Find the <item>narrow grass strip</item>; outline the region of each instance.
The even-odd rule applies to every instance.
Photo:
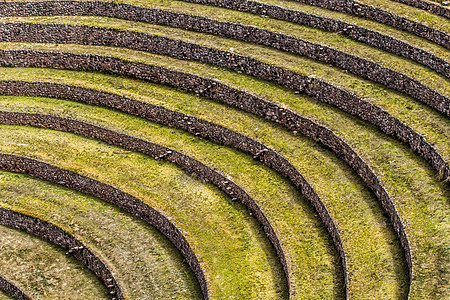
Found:
[[[161,234],[145,222],[138,220],[129,214],[116,207],[98,199],[40,180],[21,174],[1,171],[0,190],[1,206],[16,212],[32,216],[46,222],[55,224],[66,232],[76,237],[107,264],[111,271],[118,279],[125,299],[141,298],[164,299],[175,297],[194,299],[201,299],[202,295],[194,274],[190,270],[177,249]]]
[[[125,299],[165,299],[169,298],[198,299],[202,298],[201,292],[195,276],[184,261],[178,250],[161,234],[145,222],[138,220],[129,214],[116,207],[96,198],[85,195],[78,192],[21,174],[0,171],[0,192],[1,206],[19,213],[25,214],[56,225],[66,232],[75,236],[101,258],[108,266],[113,274],[118,278]]]
[[[351,159],[347,162],[354,168],[359,169],[358,173],[366,184],[374,191],[381,203],[383,207],[389,215],[392,222],[401,242],[403,248],[405,252],[406,260],[409,268],[410,280],[412,279],[412,261],[408,238],[407,238],[402,221],[400,219],[393,203],[388,194],[377,177],[365,162],[360,159],[356,161],[354,160],[360,157],[355,157],[350,154]],[[94,67],[98,69],[98,58],[97,62]]]
[[[290,9],[277,5],[273,5],[266,3],[244,0],[239,0],[231,2],[219,0],[186,0],[186,2],[211,5],[222,7],[289,22],[343,35],[352,39],[383,50],[411,59],[432,69],[442,74],[445,74],[445,69],[448,64],[445,60],[408,43],[378,31],[372,30],[354,23],[338,20],[309,13],[298,10]],[[329,43],[329,40],[325,39],[321,43]]]
[[[7,280],[0,276],[0,290],[1,290],[11,296],[12,298],[20,300],[28,300],[30,299],[27,295],[11,282]]]
[[[68,53],[64,54],[50,53],[40,55],[51,55],[51,64],[46,57],[47,62],[43,65],[41,59],[34,58],[33,62],[24,62],[24,59],[10,57],[4,60],[3,64],[15,63],[19,66],[50,66],[54,68],[83,68],[86,70],[98,70],[114,72],[155,82],[167,84],[194,91],[198,94],[211,98],[215,94],[221,98],[224,96],[216,90],[219,89],[225,89],[228,93],[232,91],[235,96],[236,92],[231,89],[212,80],[205,79],[197,76],[170,71],[161,67],[146,66],[142,64],[128,63],[121,60],[113,59],[115,66],[110,66],[111,61],[102,65],[104,66],[96,65],[93,61],[98,61],[101,57],[87,56],[84,57],[91,59],[82,63],[77,59],[84,56],[73,54],[73,57],[78,57],[70,65],[66,61]],[[330,98],[327,102],[331,100],[333,104],[338,105],[346,110],[358,115],[364,120],[368,120],[380,127],[384,133],[391,134],[410,145],[413,150],[417,152],[430,162],[435,169],[438,170],[444,180],[449,176],[450,172],[447,164],[436,151],[436,150],[427,143],[424,138],[417,134],[411,129],[381,109],[353,96],[350,101],[355,101],[355,104],[345,103],[339,102],[348,99],[342,99],[342,94],[336,94],[336,99]],[[305,84],[295,82],[303,80],[297,76],[293,79],[288,75],[279,75],[274,80],[283,83],[286,81],[285,85],[297,87],[301,84]],[[29,56],[26,60],[32,60],[28,53],[32,56],[39,53],[18,50],[14,56],[23,55]],[[325,94],[328,90],[319,88],[319,95]],[[260,75],[265,76],[273,77],[269,74],[272,70],[268,65],[267,75]],[[277,120],[277,116],[270,116],[269,119]],[[310,87],[315,90],[317,88],[313,83]],[[3,51],[7,55],[15,52]],[[312,83],[310,80],[306,80],[306,84]],[[409,139],[412,134],[414,136],[414,140]],[[60,54],[64,57],[57,58]],[[238,107],[243,108],[242,103]],[[155,78],[156,74],[160,79]],[[151,75],[143,75],[141,74],[153,74]],[[62,60],[57,63],[56,60]],[[161,72],[165,74],[162,77]]]
[[[165,213],[183,234],[201,258],[203,270],[207,276],[211,297],[225,297],[229,295],[237,295],[245,297],[260,297],[271,299],[285,296],[287,283],[283,281],[283,269],[276,256],[274,250],[257,222],[240,203],[229,201],[228,197],[214,187],[190,176],[172,164],[151,159],[142,154],[131,152],[121,155],[114,152],[123,152],[122,148],[107,145],[103,142],[85,138],[72,134],[51,130],[20,126],[6,126],[1,126],[4,140],[11,141],[2,147],[6,152],[29,156],[90,177],[126,191],[128,195],[132,195]],[[21,147],[22,144],[33,145],[33,147]],[[112,201],[121,201],[115,197]]]
[[[330,54],[315,55],[317,53],[335,51],[325,46],[324,42],[329,43],[329,39],[322,35],[314,40],[309,36],[321,34],[317,32],[310,33],[298,26],[294,27],[288,23],[273,22],[255,23],[256,19],[245,22],[239,20],[241,24],[234,24],[235,15],[227,17],[219,15],[211,19],[199,14],[192,15],[171,11],[141,7],[125,4],[101,2],[48,1],[50,2],[7,2],[0,7],[0,15],[8,17],[15,16],[43,16],[47,15],[96,16],[103,16],[150,23],[214,34],[271,46],[287,51],[317,59],[330,63]],[[368,42],[375,46],[415,60],[425,64],[443,75],[448,77],[450,73],[450,67],[448,62],[427,52],[385,35],[379,34],[353,24],[332,20],[316,20],[318,16],[311,17],[307,14],[270,5],[242,0],[241,4],[233,2],[233,4],[227,2],[226,6],[241,11],[248,11],[253,14],[273,15],[278,19],[300,23],[310,24],[329,31],[343,33],[350,37],[361,41]],[[344,48],[347,53],[358,46],[348,41],[341,41],[341,43],[352,44]],[[204,4],[224,6],[222,1],[208,0]],[[278,45],[279,40],[288,39],[287,43],[293,43],[298,46]],[[358,54],[343,59],[360,61]],[[352,72],[358,72],[358,69],[347,68]],[[259,32],[251,33],[246,32],[255,30]],[[299,50],[306,47],[308,51]],[[308,37],[314,41],[308,42]],[[226,25],[232,29],[225,29]],[[341,62],[338,67],[343,67]],[[266,29],[260,30],[257,27]],[[369,57],[373,61],[373,56]],[[246,9],[247,5],[251,6]]]
[[[448,21],[448,19],[442,16],[425,11],[419,8],[414,7],[410,5],[407,5],[398,1],[370,0],[358,0],[359,4],[365,5],[379,9],[389,14],[396,16],[403,17],[407,19],[439,30],[445,33],[450,34],[450,27]]]
[[[146,103],[122,97],[112,94],[100,92],[80,87],[45,83],[11,82],[0,82],[0,92],[9,95],[43,96],[47,97],[62,98],[83,103],[106,106],[168,126],[185,130],[195,135],[206,138],[216,143],[228,145],[253,155],[255,159],[261,160],[264,164],[273,169],[291,181],[295,187],[299,189],[304,196],[314,207],[331,236],[340,255],[344,273],[345,290],[347,290],[347,267],[346,258],[338,228],[322,201],[311,186],[304,178],[297,169],[278,153],[265,145],[230,130],[224,127],[200,120],[194,117],[172,111]],[[304,125],[299,129],[310,128],[314,131],[326,130],[309,120],[302,119],[298,122]],[[288,269],[283,252],[284,268]],[[261,104],[255,105],[261,107]],[[235,199],[234,195],[230,196]]]
[[[38,101],[38,99],[37,98],[34,102],[33,99],[28,99],[28,101],[23,103],[23,105],[19,98],[18,100],[21,102],[16,104],[16,101],[14,101],[10,102],[10,105],[7,101],[4,105],[6,104],[6,109],[10,110],[9,109],[9,107],[16,109],[20,108],[19,107],[19,106],[23,108],[18,110],[24,111],[24,107],[26,112],[27,111],[32,111],[34,114],[39,107],[39,111],[43,111],[44,113],[47,111],[53,111],[54,108],[59,107],[58,111],[61,111],[60,114],[65,115],[68,113],[70,115],[77,118],[77,119],[83,115],[84,115],[84,111],[91,110],[89,107],[81,107],[75,111],[71,111],[73,109],[67,110],[63,108],[67,106],[67,108],[72,107],[74,106],[69,103],[64,103],[65,101],[58,100],[58,101],[54,100],[56,101],[49,100],[51,99],[45,100],[43,99]],[[336,212],[335,211],[335,215],[337,215],[341,214],[345,215],[344,219],[350,219],[354,221],[349,223],[355,224],[352,222],[357,222],[359,225],[358,229],[358,233],[350,234],[350,232],[347,236],[346,244],[353,244],[352,239],[356,239],[361,235],[359,232],[364,226],[360,223],[364,223],[366,222],[358,219],[360,218],[364,219],[368,217],[370,218],[372,212],[373,206],[370,211],[362,212],[360,212],[360,215],[355,217],[355,213],[356,215],[359,213],[340,212],[342,211]],[[127,126],[121,122],[117,123],[117,121],[114,121],[116,118],[115,114],[111,113],[106,114],[102,119],[103,123],[105,123],[109,125],[114,123],[114,128],[120,128],[117,130],[125,130],[122,128],[126,128],[126,131],[134,131],[136,132],[140,130],[140,128],[144,128],[150,127],[144,123],[146,122],[143,122],[140,126],[140,123],[132,127],[134,128],[129,128],[129,126]],[[347,206],[348,208],[348,203],[353,203],[352,210],[353,211],[354,211],[356,206],[355,200],[357,203],[359,199],[364,199],[371,196],[367,195],[360,195],[358,196],[354,196],[354,198],[352,198],[351,196],[349,200],[348,197],[344,196],[344,198],[348,200],[341,201],[343,206],[341,208],[345,211]],[[103,110],[95,109],[92,108],[92,111],[86,115],[90,115],[91,116],[87,118],[89,119],[95,119],[99,120],[94,116],[100,115]],[[367,272],[369,270],[373,270],[376,274],[380,274],[379,271],[374,271],[377,270],[385,270],[380,266],[376,268],[370,267],[373,265],[371,264],[364,268]],[[357,257],[353,257],[352,262],[356,269],[355,270],[357,269],[356,265],[357,266],[365,265],[366,261],[362,260],[360,264],[354,263],[360,260],[360,257],[356,258]],[[146,134],[149,138],[153,139],[157,139],[157,137],[155,137],[159,134],[156,132],[154,133],[150,131]],[[401,253],[396,253],[396,257],[398,257],[398,259],[397,263],[403,265],[403,263],[400,263],[402,257],[401,252],[396,249],[395,250],[396,252],[400,252]],[[358,246],[356,246],[357,249],[352,249],[351,253],[356,256],[358,256],[361,254],[358,248]],[[185,147],[184,146],[185,152],[190,151],[196,152],[201,151],[205,152],[205,150],[204,149],[200,149],[196,151],[192,149],[189,148],[191,147]],[[348,223],[343,225],[342,223],[347,223],[346,221],[342,222],[342,218],[341,217],[341,222],[342,228],[346,228],[346,232],[353,229],[347,227]],[[336,171],[332,167],[328,165],[327,168],[330,168],[334,171],[330,172],[332,173],[328,172],[326,178],[333,177],[333,172]],[[321,159],[316,156],[322,157],[320,156],[323,156],[319,153],[314,154],[316,155],[311,156],[311,159],[315,160],[316,159]],[[274,136],[276,136],[280,138],[285,135],[279,133],[275,131],[273,135]],[[318,167],[313,169],[314,172],[317,172],[318,170],[322,170],[319,174],[323,174],[323,170],[321,167]],[[353,187],[347,187],[345,190],[345,194],[348,195]],[[357,281],[361,278],[355,274],[354,273],[353,280],[353,281]],[[329,182],[327,186],[329,190],[330,186],[334,186],[338,188],[339,189],[336,185],[330,182]],[[303,158],[300,160],[304,160],[309,156],[300,154],[301,155],[298,156]],[[388,240],[392,239],[395,240],[395,235],[396,234],[392,233],[392,236],[389,236]],[[171,136],[171,131],[169,130],[165,130],[166,134],[165,135],[170,136]],[[258,181],[261,182],[261,178],[259,176],[257,176],[253,179]],[[262,125],[258,123],[253,121],[253,125],[259,127]],[[343,178],[339,178],[338,181],[347,181],[346,176]],[[230,157],[230,161],[236,161],[236,158]],[[382,214],[381,210],[376,212],[379,214],[380,218]],[[333,195],[334,195],[340,191],[338,190],[334,190]],[[374,236],[374,231],[371,231],[370,237]],[[383,243],[382,242],[377,244],[378,249]],[[233,174],[229,170],[225,171],[229,174]],[[393,280],[387,276],[386,276],[386,280]],[[30,103],[27,105],[23,106],[26,102]],[[40,104],[37,106],[34,104],[35,102]],[[178,144],[184,144],[181,140]],[[364,234],[363,235],[365,239],[368,236]],[[400,246],[396,244],[395,248],[396,247],[400,248]],[[294,140],[294,141],[299,139],[297,136]],[[280,207],[281,209],[283,206],[280,202]],[[25,107],[30,106],[30,110]],[[189,144],[189,140],[185,142]],[[338,168],[341,166],[336,166],[334,167]],[[179,145],[178,145],[178,147],[184,147]],[[405,277],[406,277],[406,272],[404,273]],[[82,118],[86,120],[86,117]],[[277,188],[277,184],[276,186],[273,188]],[[164,133],[160,133],[163,135],[165,134]],[[361,187],[359,187],[363,189],[365,188]],[[369,216],[366,215],[367,212]],[[295,142],[292,144],[295,145]],[[376,202],[374,201],[375,202],[375,206],[376,206]],[[287,147],[283,147],[283,149],[285,148]],[[328,180],[332,180],[331,178]],[[22,100],[25,101],[26,99]],[[46,104],[44,103],[49,102]],[[365,249],[363,252],[366,251]],[[239,163],[241,163],[240,160]],[[235,163],[238,164],[238,162]],[[371,244],[370,241],[369,244]],[[375,264],[377,264],[376,261]],[[265,128],[264,131],[266,130]],[[291,146],[294,147],[296,146]],[[250,173],[249,176],[251,175]],[[349,216],[352,215],[354,216]],[[358,220],[360,221],[355,221]],[[391,247],[386,247],[389,248]],[[366,280],[361,280],[364,281]],[[384,293],[379,293],[382,294]]]
[[[417,263],[417,279],[420,284],[416,283],[415,286],[421,290],[423,295],[434,287],[441,286],[434,281],[439,275],[431,275],[430,271],[442,268],[438,266],[431,268],[430,263],[434,266],[437,261],[445,261],[444,257],[435,261],[436,256],[439,252],[439,245],[433,245],[435,241],[445,240],[445,236],[434,235],[437,228],[428,226],[432,217],[437,215],[431,211],[442,199],[438,192],[439,188],[434,179],[431,185],[428,179],[434,177],[433,172],[423,163],[418,164],[415,156],[398,143],[389,139],[385,139],[374,128],[368,127],[360,122],[355,122],[349,116],[344,124],[353,128],[359,135],[367,130],[371,134],[365,134],[367,141],[363,137],[360,141],[350,135],[349,139],[356,141],[357,147],[368,155],[377,155],[382,159],[370,159],[372,165],[378,169],[384,177],[383,181],[389,184],[390,190],[396,194],[395,200],[403,206],[402,211],[404,218],[413,221],[409,223],[408,231],[418,239],[415,248]],[[282,130],[273,131],[254,119],[246,125],[251,128],[248,130],[242,129],[238,111],[208,102],[190,95],[189,100],[176,95],[175,90],[167,89],[159,90],[159,88],[136,81],[130,80],[125,78],[87,73],[36,69],[37,73],[32,69],[6,69],[1,70],[9,78],[15,78],[7,75],[12,71],[22,75],[24,79],[33,78],[39,78],[43,80],[48,80],[54,76],[58,81],[88,86],[102,90],[109,90],[119,94],[127,95],[159,104],[163,104],[173,108],[181,110],[191,114],[198,115],[214,122],[219,122],[224,126],[230,125],[238,131],[258,139],[264,140],[266,144],[274,146],[299,167],[306,174],[310,173],[308,177],[315,185],[330,207],[332,202],[325,195],[332,185],[334,191],[338,193],[340,189],[331,182],[321,190],[320,183],[315,180],[315,173],[325,174],[331,179],[338,172],[338,168],[346,168],[341,164],[330,166],[325,170],[319,166],[313,167],[314,172],[312,177],[310,170],[304,168],[300,158],[310,157],[307,163],[322,159],[322,155],[317,152],[311,156],[303,152],[291,149],[286,145],[266,136],[286,137],[292,145],[296,145],[297,149],[303,146],[297,141],[305,139],[292,135],[284,134]],[[356,209],[356,202],[345,196],[353,189],[350,187],[346,187],[347,194],[334,194],[328,196],[346,199],[343,203],[353,203],[352,210]],[[435,250],[432,255],[428,252],[422,252],[424,243]],[[346,211],[345,204],[333,212],[334,217],[342,211]],[[414,174],[419,174],[420,179],[404,174],[411,174],[410,170],[414,170]],[[267,83],[267,86],[273,87],[279,93],[284,94],[283,90]],[[435,237],[432,240],[420,233],[427,232]],[[64,102],[56,100],[54,106],[65,106]],[[80,113],[72,112],[69,116],[77,117],[82,114],[83,108]],[[211,74],[227,73],[225,71],[213,70]],[[197,65],[191,63],[188,65],[198,72]],[[366,249],[372,249],[371,253],[376,253],[378,248],[371,248],[367,245]],[[385,162],[390,160],[390,167],[384,169]],[[36,106],[31,103],[30,108],[24,111],[35,112],[31,108]],[[54,111],[53,106],[49,105],[47,111]],[[429,209],[430,218],[423,216]],[[161,95],[161,100],[153,99],[156,95]],[[390,176],[388,171],[393,169],[394,177]],[[172,98],[177,99],[179,104],[172,103]],[[335,178],[336,182],[341,182],[344,178]],[[226,116],[227,122],[217,116]],[[412,185],[406,187],[404,183],[409,181]],[[408,161],[408,166],[404,165],[401,161]],[[364,240],[360,240],[359,245],[365,244]],[[371,207],[377,207],[375,200]],[[355,198],[362,199],[369,197],[365,196]],[[237,73],[236,77],[245,77]],[[424,290],[424,285],[431,288]],[[315,149],[314,145],[309,145],[310,148]],[[134,131],[138,136],[139,129]],[[408,155],[398,155],[404,152]],[[373,138],[378,142],[372,143]],[[9,103],[5,103],[7,110]],[[420,182],[420,186],[413,183]],[[433,283],[428,279],[433,278]],[[204,113],[199,107],[203,107]],[[382,145],[377,143],[384,141]],[[183,148],[188,152],[189,148]],[[336,169],[336,172],[328,172]],[[380,257],[384,255],[377,253]],[[54,103],[49,99],[49,103]],[[367,281],[364,286],[368,286]],[[338,113],[335,117],[339,118]],[[338,223],[342,224],[342,220]],[[386,222],[381,220],[378,222]]]
[[[44,30],[38,30],[29,37],[30,30],[22,31],[22,35],[16,34],[13,41],[74,43],[89,44],[122,47],[166,55],[179,59],[199,61],[227,68],[279,83],[287,87],[297,90],[303,90],[308,94],[322,101],[331,101],[323,98],[330,98],[329,92],[323,95],[325,89],[332,90],[332,96],[342,98],[332,103],[342,108],[346,106],[338,102],[349,101],[366,103],[367,102],[340,88],[334,86],[325,81],[313,78],[279,67],[272,66],[252,58],[194,44],[150,35],[127,32],[115,32],[97,28],[75,27],[54,24],[41,28],[49,31],[46,35],[36,38]],[[415,98],[427,104],[445,115],[450,115],[450,99],[431,89],[427,88],[423,89],[415,85],[414,81],[405,81],[401,84],[404,94],[416,94]],[[387,82],[399,79],[387,76]],[[86,34],[81,34],[82,29],[87,30]],[[32,24],[22,24],[26,26]],[[346,111],[353,111],[348,109]]]
[[[106,264],[93,253],[82,243],[78,239],[72,235],[67,233],[63,230],[55,225],[30,216],[18,213],[4,208],[0,208],[0,224],[12,228],[21,230],[50,242],[64,249],[71,255],[83,263],[88,269],[94,273],[105,286],[109,290],[109,294],[122,300],[124,299],[121,289],[116,279],[109,269]]]

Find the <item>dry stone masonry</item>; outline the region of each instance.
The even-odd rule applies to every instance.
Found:
[[[30,300],[30,298],[14,284],[7,280],[2,277],[0,277],[0,290],[1,290],[11,296],[12,298],[20,300]]]

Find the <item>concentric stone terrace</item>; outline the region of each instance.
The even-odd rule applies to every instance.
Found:
[[[0,3],[0,299],[264,299],[447,299],[450,295],[449,219],[450,143],[450,14],[445,2],[425,0],[225,0],[7,1]]]

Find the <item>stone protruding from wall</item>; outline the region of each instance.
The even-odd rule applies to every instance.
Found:
[[[74,25],[58,24],[0,23],[0,41],[15,42],[46,43],[71,43],[76,44],[121,47],[163,55],[171,56],[178,59],[198,61],[216,65],[234,70],[241,69],[248,74],[252,67],[267,68],[269,65],[258,60],[241,55],[158,36],[128,31],[119,31],[100,28]],[[192,23],[192,25],[208,29],[217,34],[275,47],[289,52],[307,56],[313,59],[329,63],[360,76],[394,89],[420,101],[442,113],[450,116],[450,99],[412,78],[396,71],[386,68],[367,60],[332,49],[328,47],[310,43],[291,37],[250,26],[230,23],[225,23],[207,19],[205,24],[200,21]],[[304,77],[303,75],[275,66],[270,67],[279,72],[290,73]],[[181,20],[173,19],[172,18],[173,25]],[[324,84],[331,85],[323,80],[319,80]],[[246,67],[242,64],[247,63],[251,65]]]
[[[66,250],[68,255],[71,255],[80,261],[100,279],[106,287],[112,297],[118,299],[124,299],[120,286],[112,273],[102,260],[97,257],[84,245],[72,235],[65,232],[65,231],[51,223],[45,222],[37,218],[18,213],[8,209],[0,207],[0,224],[12,228],[21,230],[54,244]]]
[[[14,284],[4,278],[0,276],[0,290],[1,290],[12,297],[12,298],[20,300],[30,300],[30,298]]]
[[[397,28],[398,29],[409,32],[423,38],[427,39],[444,47],[450,50],[450,36],[446,33],[409,19],[369,5],[362,4],[354,0],[293,0],[295,1],[332,10],[358,16]]]
[[[60,185],[98,198],[115,205],[121,208],[135,216],[145,221],[158,230],[169,239],[180,252],[196,276],[199,283],[205,299],[209,299],[207,285],[201,265],[188,243],[178,228],[173,224],[163,215],[140,200],[113,187],[85,176],[61,169],[33,159],[7,154],[0,154],[0,169],[17,173],[22,173]]]

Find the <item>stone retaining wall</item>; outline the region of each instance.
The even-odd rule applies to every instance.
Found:
[[[22,173],[57,184],[96,197],[121,208],[135,216],[147,222],[157,229],[171,241],[180,252],[196,276],[199,283],[205,299],[208,299],[208,293],[206,281],[202,268],[197,258],[186,240],[178,228],[174,225],[164,216],[138,199],[115,188],[90,178],[43,163],[36,160],[12,155],[0,154],[0,169],[18,173]]]
[[[107,266],[89,250],[89,249],[73,236],[65,232],[60,228],[52,224],[42,221],[39,219],[9,210],[5,208],[0,207],[0,224],[12,228],[21,230],[50,242],[68,251],[67,253],[73,256],[80,261],[102,281],[109,291],[113,298],[124,299],[121,289],[113,275]],[[2,164],[1,168],[8,171],[9,167]],[[0,163],[4,163],[3,159]]]
[[[374,47],[408,58],[429,67],[447,77],[450,77],[450,66],[447,61],[428,52],[385,34],[362,27],[351,23],[306,13],[301,11],[292,10],[277,6],[253,1],[241,0],[228,1],[226,0],[182,0],[185,1],[200,4],[217,6],[269,17],[308,26],[327,31],[340,33],[360,42],[362,42]],[[112,15],[115,8],[112,8],[110,17]],[[133,21],[143,21],[136,18]],[[120,15],[115,17],[121,18]]]
[[[201,120],[197,118],[146,103],[111,94],[80,87],[40,82],[35,83],[21,82],[0,82],[0,95],[20,95],[59,98],[95,105],[99,105],[117,109],[124,112],[134,115],[168,126],[185,130],[193,134],[220,144],[231,146],[244,152],[252,154],[255,159],[259,159],[267,166],[290,180],[300,191],[307,200],[311,202],[329,233],[340,256],[344,272],[344,280],[347,288],[347,273],[346,257],[339,231],[333,219],[320,198],[315,192],[311,185],[307,182],[297,169],[278,153],[257,141],[218,125]]]
[[[418,81],[410,77],[367,60],[324,46],[307,42],[300,39],[272,32],[255,27],[231,23],[220,22],[208,19],[163,11],[159,12],[155,19],[161,19],[175,27],[185,27],[186,23],[191,30],[206,32],[254,43],[266,45],[289,52],[301,55],[330,64],[403,93],[424,103],[445,114],[450,116],[450,99],[435,91]],[[227,59],[250,63],[256,67],[268,66],[258,60],[235,54],[194,44],[152,35],[126,31],[119,31],[100,28],[74,25],[52,24],[48,25],[23,23],[0,23],[0,41],[15,42],[46,43],[67,43],[121,47],[170,56],[180,59],[200,61],[233,69],[233,64],[228,67]],[[296,73],[282,68],[274,67],[284,72]],[[179,48],[187,51],[181,54]],[[326,81],[321,80],[322,83],[329,85]]]
[[[295,78],[295,81],[311,81],[313,90],[309,93],[309,89],[305,86],[304,91],[312,95],[318,90],[314,88],[318,83],[325,88],[337,89],[357,99],[357,97],[342,89],[334,86],[322,80],[311,78],[289,70],[264,63],[248,57],[163,37],[126,31],[118,31],[99,28],[73,25],[53,24],[48,25],[21,23],[0,23],[0,41],[40,43],[71,43],[89,45],[97,45],[121,47],[174,57],[178,59],[198,61],[211,64],[246,73],[261,78],[283,83],[291,78]],[[334,61],[340,66],[351,66],[355,69],[360,69],[362,73],[368,74],[388,87],[394,88],[430,106],[444,114],[450,116],[450,99],[425,86],[421,83],[406,76],[388,69],[375,67],[368,61],[358,63],[346,55],[340,56],[339,53],[323,46],[319,52],[314,45],[314,48],[304,44],[303,50],[313,56],[322,57],[328,61]],[[290,42],[283,40],[277,41],[278,45],[287,44],[290,48],[295,46],[302,47],[295,38]],[[303,89],[296,84],[294,89]]]
[[[431,3],[426,1],[416,0],[391,0],[394,1],[399,2],[405,4],[433,13],[446,18],[450,18],[450,10],[446,7],[439,5],[436,3]]]
[[[1,60],[5,63],[20,62],[21,67],[33,65],[41,67],[50,67],[89,70],[99,70],[122,74],[150,81],[173,85],[185,89],[192,90],[206,97],[220,99],[229,98],[228,102],[238,107],[251,109],[252,103],[244,104],[236,101],[246,95],[228,89],[223,90],[220,84],[211,80],[205,80],[199,77],[178,72],[172,72],[160,67],[152,67],[141,64],[127,63],[117,59],[92,55],[78,55],[66,53],[45,53],[33,51],[4,51]],[[330,131],[320,136],[315,129],[302,129],[311,132],[310,134],[332,149],[349,164],[374,192],[389,215],[399,236],[406,254],[409,268],[412,276],[412,263],[409,246],[403,226],[389,196],[372,170],[349,147],[345,147],[339,139],[335,144],[326,142],[334,136]],[[286,118],[286,112],[280,109],[281,119],[285,119],[287,124],[291,124],[291,129],[303,125],[295,123],[295,119]],[[444,177],[449,175],[448,166],[444,164],[440,170]],[[274,113],[265,117],[280,122],[278,115]],[[426,150],[421,143],[411,145],[421,150]],[[369,108],[362,106],[363,111],[374,112]],[[402,126],[387,128],[393,130],[402,129]],[[410,136],[403,136],[405,139]]]
[[[414,34],[420,37],[427,39],[440,45],[450,50],[450,36],[444,32],[441,31],[411,20],[372,6],[362,4],[354,0],[293,0],[295,1],[336,11],[354,15],[388,25]]]
[[[341,33],[353,39],[407,58],[411,59],[429,67],[447,77],[450,77],[450,66],[448,62],[428,52],[392,37],[357,25],[293,10],[286,9],[281,7],[258,2],[243,0],[228,1],[222,0],[184,0],[184,1],[201,4],[218,6],[292,22],[328,31]],[[134,6],[129,4],[93,1],[86,2],[74,1],[47,1],[43,2],[0,2],[0,16],[30,16],[53,15],[79,15],[104,16],[181,28],[189,30],[201,31],[205,28],[192,27],[198,22],[202,24],[210,20],[206,18],[171,12]],[[175,18],[187,20],[183,22],[171,22]]]
[[[0,289],[12,297],[12,298],[20,300],[30,300],[30,298],[16,286],[12,283],[8,281],[2,277],[0,277]]]
[[[233,201],[238,201],[247,207],[252,215],[259,221],[267,237],[274,247],[288,279],[288,284],[290,284],[289,269],[281,244],[273,228],[261,209],[255,201],[241,188],[236,184],[222,175],[210,168],[184,154],[172,149],[162,146],[137,138],[125,134],[119,133],[80,121],[67,119],[55,116],[48,115],[6,112],[0,112],[0,124],[17,125],[26,125],[57,130],[69,132],[101,140],[109,144],[122,147],[129,150],[139,152],[150,156],[156,159],[162,159],[174,163],[193,176],[199,177],[205,181],[209,181],[215,185],[231,197]],[[187,122],[183,118],[181,122]],[[334,234],[339,236],[338,231]],[[335,226],[333,229],[338,230]]]

